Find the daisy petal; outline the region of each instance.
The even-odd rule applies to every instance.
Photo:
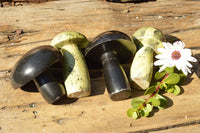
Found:
[[[178,41],[182,44],[182,48],[186,47],[185,46],[185,43],[181,41]]]
[[[154,65],[157,66],[164,65],[165,63],[165,61],[163,60],[158,60],[154,62]]]
[[[191,56],[192,54],[190,49],[183,49],[181,52],[181,54],[187,56]]]
[[[190,68],[192,68],[191,62],[190,64],[187,60],[186,62],[186,66]]]
[[[184,74],[187,75],[188,73],[186,67],[182,67],[181,69]]]
[[[181,69],[186,76],[187,74],[192,72],[191,71],[187,66],[186,63],[185,65],[183,65]]]
[[[182,48],[181,45],[180,46],[178,42],[176,43],[177,42],[173,43],[173,47],[174,46],[176,50],[181,51]]]
[[[166,43],[167,42],[163,42],[163,47],[164,45],[165,49],[173,49],[174,48],[172,44],[168,42]]]
[[[182,63],[180,62],[176,62],[175,65],[178,70],[181,70],[182,67]]]
[[[193,62],[197,62],[197,59],[191,56],[187,58],[188,61]]]
[[[162,48],[157,48],[157,51],[161,53],[165,53],[166,51],[166,49]]]
[[[173,60],[169,62],[169,66],[172,67],[174,67],[176,65],[176,61],[173,61]]]
[[[163,72],[161,71],[165,70],[166,66],[167,68],[168,66],[169,65],[165,64],[159,69],[159,72]]]
[[[190,50],[184,49],[181,51],[181,58],[185,59],[186,60],[191,57],[192,54]]]
[[[166,59],[170,57],[166,54],[158,54],[160,55],[156,55],[155,58],[160,59]]]
[[[181,41],[177,41],[173,43],[173,44],[176,49],[177,50],[181,50],[185,47],[185,43]]]
[[[186,68],[189,74],[190,72],[191,74],[191,70],[188,68]]]

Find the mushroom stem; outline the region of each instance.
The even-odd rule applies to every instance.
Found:
[[[63,62],[63,66],[64,82],[67,93],[67,96],[70,98],[76,98],[85,97],[89,95],[90,95],[91,92],[90,79],[87,66],[83,55],[78,48],[79,47],[75,44],[67,44],[61,48],[61,53],[62,51],[64,61]]]
[[[114,52],[110,51],[112,52],[107,52],[103,54],[102,53],[101,59],[103,67],[104,76],[105,80],[105,83],[107,87],[108,93],[109,93],[112,100],[122,100],[128,98],[131,94],[131,89],[129,83],[129,82],[125,73],[116,56],[116,52]]]
[[[42,95],[47,102],[51,104],[58,100],[61,97],[65,94],[65,91],[63,85],[55,80],[50,72],[46,71],[47,72],[44,72],[35,78],[33,80],[38,89],[38,90]]]
[[[135,88],[142,90],[146,90],[149,86],[152,78],[153,68],[153,49],[149,47],[144,46],[140,49],[139,49],[135,56],[131,65],[130,74],[131,82],[132,80],[131,84],[134,85]]]

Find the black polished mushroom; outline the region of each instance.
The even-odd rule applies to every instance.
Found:
[[[29,51],[22,57],[18,60],[11,72],[10,78],[11,82],[12,85],[14,89],[20,88],[24,86],[33,80],[39,91],[47,102],[51,104],[55,102],[59,99],[64,95],[65,95],[65,90],[62,84],[56,81],[52,74],[48,69],[51,66],[57,62],[62,58],[62,56],[56,49],[51,46],[39,46]]]
[[[131,89],[126,75],[120,63],[123,64],[130,63],[136,51],[136,46],[126,34],[118,31],[107,31],[97,36],[86,48],[84,52],[87,64],[88,64],[89,69],[100,68],[98,67],[103,67],[104,78],[107,89],[111,99],[116,101],[117,100],[122,100],[128,98],[131,94]]]

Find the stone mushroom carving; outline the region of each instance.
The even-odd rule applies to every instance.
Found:
[[[64,82],[67,93],[68,98],[76,98],[85,97],[90,95],[91,91],[90,79],[88,69],[83,55],[80,50],[88,45],[89,41],[87,39],[83,34],[73,31],[67,31],[59,34],[52,40],[51,45],[57,49],[62,53],[64,62],[63,63],[63,68]]]
[[[165,37],[161,31],[155,28],[151,27],[143,27],[139,29],[133,34],[133,40],[138,47],[140,48],[137,52],[133,60],[130,71],[130,77],[131,83],[134,87],[135,88],[141,90],[146,90],[149,86],[152,78],[153,70],[153,64],[154,52],[158,54],[157,48],[161,48],[163,47],[162,42],[165,41]]]
[[[139,29],[133,34],[133,40],[136,45],[140,48],[144,46],[152,48],[155,52],[156,54],[160,53],[157,51],[157,48],[163,48],[162,42],[165,41],[165,37],[163,33],[159,30],[153,27],[143,27]]]
[[[10,78],[11,82],[12,85],[14,89],[20,88],[27,84],[31,81],[33,80],[37,87],[39,91],[47,102],[51,104],[55,102],[63,96],[65,95],[65,91],[63,85],[57,82],[48,69],[51,66],[60,60],[62,56],[61,55],[56,49],[51,46],[39,46],[29,51],[22,57],[18,60],[11,72]]]
[[[136,47],[135,45],[127,35],[121,32],[117,31],[107,31],[97,36],[86,48],[84,52],[85,52],[86,61],[87,61],[89,69],[90,68],[94,68],[103,67],[104,77],[106,86],[112,100],[122,100],[128,98],[131,94],[131,89],[126,75],[120,63],[122,64],[129,63],[136,51]]]

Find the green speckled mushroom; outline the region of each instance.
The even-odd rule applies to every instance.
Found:
[[[134,88],[145,90],[149,87],[152,78],[153,68],[153,60],[154,50],[156,54],[160,54],[159,53],[157,50],[157,48],[161,48],[163,47],[162,42],[165,41],[165,38],[162,32],[159,30],[155,28],[151,27],[143,27],[139,29],[133,34],[133,40],[139,49],[134,58],[131,66],[130,75],[131,84],[134,85]]]
[[[142,90],[146,90],[149,86],[151,81],[153,70],[153,49],[149,47],[143,46],[145,47],[140,48],[137,52],[134,58],[131,66],[130,75],[132,83],[136,89]]]
[[[64,82],[68,98],[76,98],[85,97],[90,95],[91,91],[90,79],[88,69],[83,55],[80,50],[80,49],[85,48],[88,44],[89,42],[85,36],[80,33],[73,31],[67,31],[59,34],[52,40],[51,45],[60,50],[63,55],[63,66]]]
[[[151,27],[143,27],[139,29],[133,34],[133,40],[138,47],[141,48],[143,46],[151,47],[158,55],[159,53],[159,51],[158,53],[157,48],[161,48],[163,47],[162,42],[165,41],[165,37],[163,33],[159,30],[155,28]]]

